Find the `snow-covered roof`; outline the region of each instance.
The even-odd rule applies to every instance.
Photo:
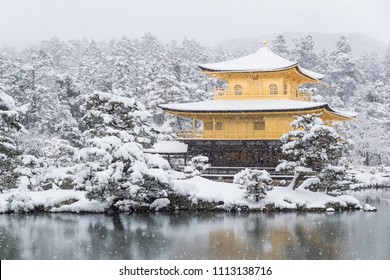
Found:
[[[291,100],[208,100],[206,101],[177,104],[163,104],[159,106],[163,109],[178,112],[188,112],[205,113],[214,112],[212,113],[221,112],[265,112],[311,110],[324,108],[338,115],[349,118],[355,117],[357,114],[334,110],[326,102],[314,102]]]
[[[217,63],[201,64],[199,66],[202,70],[206,71],[229,72],[269,72],[285,70],[290,69],[295,67],[300,72],[304,75],[316,80],[320,80],[324,78],[324,75],[307,70],[299,66],[297,62],[290,61],[279,56],[271,51],[268,47],[264,46],[254,53],[240,58],[235,59]]]
[[[145,152],[151,153],[168,154],[182,153],[186,153],[188,145],[187,144],[176,141],[159,141],[155,143],[151,149],[145,149]]]

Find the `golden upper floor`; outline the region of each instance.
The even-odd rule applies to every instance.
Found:
[[[287,60],[275,54],[265,45],[255,53],[244,57],[224,62],[198,65],[208,75],[226,81],[228,86],[224,88],[215,88],[214,93],[214,99],[219,100],[230,100],[234,99],[239,100],[292,100],[311,101],[311,95],[299,91],[300,85],[306,83],[319,83],[324,77],[324,75],[310,71],[300,67],[298,63]]]

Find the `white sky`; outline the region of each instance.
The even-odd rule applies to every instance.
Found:
[[[247,37],[254,37],[273,33],[294,32],[345,33],[362,33],[386,42],[390,42],[390,0],[384,0],[0,0],[0,45],[19,46],[36,42],[56,36],[65,39],[77,39],[84,36],[98,40],[109,39],[125,35],[131,38],[139,37],[147,32],[151,32],[163,41],[180,40],[185,37],[192,38],[207,46],[211,46],[232,38]]]

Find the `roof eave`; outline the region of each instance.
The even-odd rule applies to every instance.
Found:
[[[304,73],[301,69],[298,63],[295,64],[287,67],[280,68],[264,70],[260,69],[251,69],[233,70],[229,70],[213,69],[205,67],[201,65],[197,66],[203,71],[207,73],[259,73],[273,73],[288,70],[293,69],[295,68],[300,74],[316,83],[323,83],[326,85],[322,80],[326,77],[323,75],[318,73],[318,74],[324,76],[320,78],[313,77],[309,75]]]
[[[231,70],[226,70],[208,68],[201,65],[198,65],[198,66],[202,71],[207,72],[211,72],[216,73],[214,72],[221,73],[269,73],[282,71],[292,69],[298,65],[298,63],[295,64],[290,66],[280,68],[272,69],[266,69],[268,70],[260,69],[251,69]]]
[[[326,104],[324,104],[318,106],[305,108],[301,108],[281,109],[277,109],[255,110],[212,110],[214,111],[206,110],[194,110],[182,109],[168,108],[163,106],[165,105],[159,105],[157,106],[166,111],[181,113],[243,113],[241,112],[250,113],[262,113],[283,112],[288,112],[305,111],[323,109],[321,108],[329,109],[326,107],[330,107]]]

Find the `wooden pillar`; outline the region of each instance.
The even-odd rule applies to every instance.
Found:
[[[196,138],[196,121],[194,117],[193,120],[193,138]]]

